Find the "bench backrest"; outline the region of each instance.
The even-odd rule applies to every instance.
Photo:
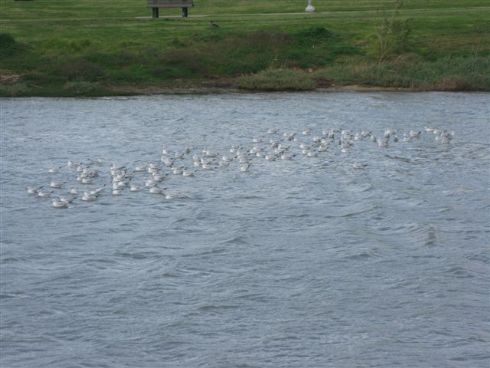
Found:
[[[155,8],[184,8],[193,7],[193,0],[148,0],[148,7]]]

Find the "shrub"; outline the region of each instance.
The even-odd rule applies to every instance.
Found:
[[[8,56],[14,53],[18,47],[18,45],[13,36],[7,33],[0,33],[0,55]]]
[[[406,52],[409,48],[409,37],[411,33],[410,19],[403,19],[405,20],[398,19],[399,11],[403,4],[402,0],[398,0],[395,11],[391,17],[384,15],[382,22],[378,27],[376,35],[376,41],[375,45],[376,55],[379,62],[386,60],[388,57]]]

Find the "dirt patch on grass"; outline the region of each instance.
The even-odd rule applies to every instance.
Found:
[[[21,78],[21,76],[17,74],[10,73],[0,72],[0,85],[12,85],[18,82]]]

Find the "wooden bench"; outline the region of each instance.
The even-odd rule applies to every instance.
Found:
[[[188,17],[188,8],[193,6],[193,0],[148,0],[148,7],[152,9],[152,18],[159,18],[159,8],[182,8],[182,17]]]

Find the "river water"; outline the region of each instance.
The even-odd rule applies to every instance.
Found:
[[[490,366],[490,95],[457,93],[283,93],[84,99],[1,99],[1,110],[1,329],[0,362],[3,367],[483,367]],[[111,195],[111,165],[142,187],[148,173],[134,171],[136,166],[152,163],[165,178],[155,186],[170,195],[148,193],[148,187],[133,193],[123,186],[121,195]],[[70,197],[68,208],[53,208],[50,200],[67,193],[72,186],[79,192],[102,189],[94,201],[82,201],[80,195]],[[27,185],[46,192],[52,179],[64,184],[62,189],[51,188],[51,199],[26,192]],[[91,185],[76,181],[77,167],[98,171]],[[161,161],[165,157],[194,174],[190,177],[175,174]]]

